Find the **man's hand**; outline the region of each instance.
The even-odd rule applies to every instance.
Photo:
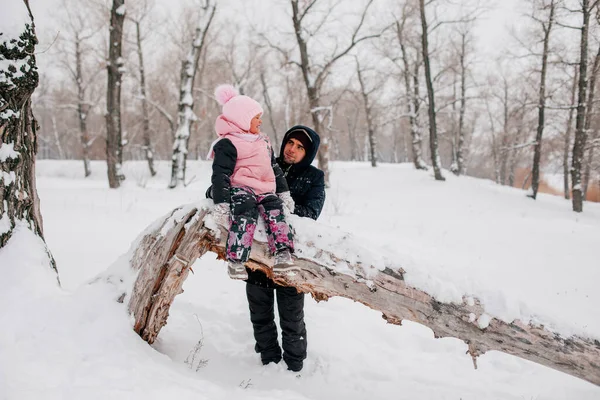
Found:
[[[214,218],[215,222],[229,229],[230,221],[230,206],[227,202],[223,202],[215,205],[211,212],[212,217]]]
[[[284,213],[287,216],[292,214],[295,208],[295,204],[293,200],[289,191],[284,191],[286,192],[279,193],[278,195],[281,200],[282,200]]]

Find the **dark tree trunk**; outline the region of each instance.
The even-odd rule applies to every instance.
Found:
[[[84,167],[84,173],[85,177],[91,176],[91,172],[89,156],[89,146],[90,140],[87,128],[87,117],[89,106],[85,100],[85,90],[83,81],[82,60],[81,39],[76,34],[75,43],[76,71],[76,82],[78,94],[78,103],[77,108],[80,138],[82,147],[82,156]]]
[[[563,173],[564,195],[565,199],[570,199],[569,169],[569,153],[571,145],[571,138],[573,117],[575,106],[575,98],[577,89],[578,79],[578,69],[575,69],[575,71],[571,93],[571,97],[569,113],[565,135],[563,154]]]
[[[536,199],[539,186],[540,170],[540,164],[542,148],[542,140],[545,121],[546,89],[546,79],[548,59],[550,34],[553,26],[554,19],[555,5],[554,1],[550,1],[549,17],[547,23],[542,23],[542,27],[544,34],[542,60],[539,92],[538,105],[538,123],[536,135],[536,141],[534,147],[534,155],[532,169],[532,183],[531,187],[532,191],[531,198]]]
[[[125,179],[122,173],[122,144],[121,109],[121,87],[123,62],[122,55],[122,39],[123,25],[125,17],[125,0],[113,0],[111,11],[111,15],[109,41],[109,58],[107,66],[108,75],[107,90],[107,113],[106,117],[107,135],[106,151],[107,157],[109,188],[118,188],[121,181]]]
[[[597,77],[600,67],[600,47],[599,45],[597,53],[594,59],[589,85],[588,106],[586,111],[585,126],[585,130],[588,135],[591,130],[593,112],[594,108],[595,92]],[[594,145],[588,149],[588,158],[585,167],[583,178],[583,199],[585,199],[588,190],[591,167],[594,151]],[[594,129],[590,137],[592,141],[594,140],[598,129]]]
[[[36,63],[35,48],[37,41],[33,19],[27,0],[21,5],[29,10],[30,21],[23,26],[23,33],[11,43],[5,35],[0,42],[0,59],[5,60],[0,66],[0,231],[0,249],[7,245],[13,234],[17,224],[26,226],[43,240],[43,223],[36,186],[35,165],[35,158],[37,151],[37,135],[38,125],[31,108],[31,97],[39,82],[39,77]],[[57,273],[56,265],[50,251],[46,248],[50,265]]]
[[[151,176],[156,176],[156,171],[154,165],[154,154],[151,140],[151,136],[147,95],[146,91],[145,74],[142,46],[140,22],[136,20],[136,39],[139,64],[140,84],[140,90],[142,106],[143,130],[143,139],[144,147],[143,145]]]
[[[586,93],[587,89],[588,39],[590,16],[591,10],[589,6],[589,0],[581,0],[582,21],[580,43],[579,79],[578,88],[578,98],[576,120],[575,136],[572,154],[572,166],[571,170],[572,184],[572,209],[576,212],[583,212],[583,192],[581,174],[582,164],[587,137],[587,133],[585,129],[585,119],[587,103],[587,98]]]
[[[430,142],[431,160],[435,178],[437,180],[444,181],[445,179],[442,174],[441,169],[441,162],[439,154],[435,104],[435,95],[431,73],[428,44],[428,29],[425,8],[425,0],[419,0],[422,30],[422,50],[424,65],[428,98],[428,110],[429,122]]]

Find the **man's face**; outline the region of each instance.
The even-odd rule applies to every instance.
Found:
[[[300,141],[291,137],[286,143],[284,149],[284,162],[287,164],[296,164],[302,161],[306,154],[306,150]]]

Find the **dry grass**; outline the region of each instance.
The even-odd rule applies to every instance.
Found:
[[[524,189],[528,190],[531,185],[530,169],[522,168],[516,170],[514,187],[522,188],[525,178],[529,178],[524,188]],[[590,183],[586,196],[586,201],[596,202],[600,202],[600,183],[597,181]],[[544,179],[544,175],[540,174],[540,182],[538,192],[543,193],[560,196],[563,196],[563,191],[549,185]]]

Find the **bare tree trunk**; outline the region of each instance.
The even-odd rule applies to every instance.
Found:
[[[66,159],[64,151],[62,145],[60,141],[60,134],[59,134],[56,122],[56,116],[53,114],[51,117],[55,144],[57,148],[59,159],[62,160]]]
[[[534,147],[534,156],[532,168],[532,183],[531,187],[532,191],[531,198],[536,199],[539,186],[541,152],[542,150],[542,140],[545,121],[546,89],[546,79],[548,59],[550,34],[554,23],[555,4],[554,0],[550,1],[549,17],[547,21],[541,23],[544,34],[541,72],[538,103],[538,123],[536,135],[536,141]]]
[[[337,273],[326,262],[310,259],[296,258],[295,264],[300,270],[292,275],[272,275],[273,260],[265,243],[254,241],[250,258],[246,265],[253,270],[261,270],[279,283],[311,294],[318,302],[336,296],[348,298],[383,313],[383,318],[389,323],[400,325],[405,318],[431,328],[435,338],[454,337],[464,341],[475,366],[477,357],[492,349],[520,357],[580,378],[600,386],[600,350],[596,339],[576,336],[565,337],[536,324],[527,324],[517,320],[509,324],[493,317],[485,329],[479,326],[478,321],[485,311],[479,300],[465,300],[461,303],[443,303],[421,290],[408,286],[404,280],[404,271],[400,268],[386,268],[365,279],[365,266],[349,263],[350,275]],[[137,278],[132,287],[121,286],[120,302],[128,297],[128,309],[134,321],[134,329],[146,342],[153,343],[167,321],[170,307],[176,295],[182,292],[182,286],[194,261],[208,251],[215,252],[220,259],[225,259],[226,232],[221,228],[217,232],[206,227],[204,220],[207,210],[187,206],[176,210],[153,230],[147,231],[130,258],[130,266]],[[322,259],[332,260],[332,265],[340,261],[336,255],[315,247],[314,251],[323,254]],[[348,236],[340,234],[340,241],[348,240]],[[371,270],[378,271],[378,266],[370,266]]]
[[[583,191],[581,179],[581,173],[583,157],[587,138],[587,133],[585,129],[585,118],[587,103],[586,89],[587,91],[588,37],[590,17],[591,10],[589,6],[589,0],[581,0],[581,6],[582,20],[580,46],[579,74],[578,93],[578,98],[576,120],[575,136],[572,155],[572,166],[571,170],[572,184],[572,207],[575,212],[583,212]]]
[[[419,87],[418,75],[419,71],[419,60],[418,53],[414,64],[413,81],[413,87],[411,87],[411,69],[403,34],[406,21],[406,15],[403,15],[402,25],[396,20],[396,27],[399,44],[401,49],[404,67],[403,73],[406,95],[406,106],[409,117],[410,131],[411,129],[413,163],[416,169],[426,171],[427,167],[422,157],[422,142],[421,131],[418,123],[419,97],[418,93]]]
[[[91,170],[90,166],[89,153],[90,140],[87,128],[87,117],[89,106],[85,100],[85,90],[83,81],[81,39],[76,35],[75,43],[76,73],[77,96],[78,100],[77,107],[79,126],[80,139],[82,147],[82,156],[84,167],[84,176],[87,177],[91,175]]]
[[[350,148],[350,161],[357,161],[358,157],[357,152],[356,127],[358,116],[358,111],[352,114],[353,121],[352,122],[350,116],[346,115],[346,119],[348,130],[348,136]]]
[[[183,60],[181,70],[179,107],[178,112],[178,123],[173,148],[171,181],[170,179],[169,188],[175,188],[179,185],[185,185],[186,164],[188,152],[188,145],[191,132],[191,125],[196,119],[193,109],[194,103],[193,90],[196,73],[198,66],[198,61],[206,42],[206,36],[216,11],[216,3],[211,0],[207,0],[206,4],[203,8],[202,14],[199,18],[190,50],[185,60]]]
[[[367,124],[368,135],[369,151],[369,156],[371,163],[372,168],[377,166],[377,158],[376,141],[373,123],[372,118],[372,111],[367,91],[361,69],[357,58],[356,63],[358,78],[360,84],[363,101],[364,108]]]
[[[147,96],[146,90],[145,73],[143,57],[140,23],[139,21],[135,21],[136,29],[136,39],[139,64],[140,84],[140,90],[142,106],[143,130],[143,141],[144,145],[143,147],[151,176],[156,176],[156,171],[154,165],[154,154],[151,140],[151,136],[149,114]]]
[[[122,147],[121,108],[121,86],[123,61],[122,56],[122,39],[123,25],[125,17],[125,0],[113,0],[111,11],[111,15],[109,41],[109,59],[107,65],[108,78],[107,87],[107,112],[106,116],[107,136],[106,148],[109,186],[111,188],[118,188],[121,181],[125,179],[122,170]]]
[[[280,142],[278,136],[277,129],[273,119],[273,110],[264,73],[263,71],[260,75],[261,82],[263,89],[263,96],[268,112],[269,121],[271,126],[272,131],[274,136],[275,146],[277,146],[277,150],[281,147],[285,146],[285,144]],[[277,151],[275,154],[279,154]]]
[[[510,155],[514,154],[515,150],[513,149],[509,149],[509,141],[510,137],[509,130],[509,84],[505,76],[503,79],[503,96],[502,100],[503,112],[503,130],[501,140],[500,158],[499,162],[500,168],[499,179],[499,183],[506,186],[506,179],[507,171]]]
[[[511,149],[509,154],[508,163],[508,184],[511,188],[515,186],[515,175],[517,162],[518,158],[518,154],[519,150],[517,149],[522,133],[525,128],[524,125],[524,121],[526,113],[525,104],[520,109],[519,115],[519,119],[517,123],[516,133],[515,131],[514,137],[511,143]]]
[[[571,93],[571,97],[569,113],[565,135],[564,147],[563,152],[563,173],[564,195],[565,199],[570,199],[569,169],[569,153],[571,145],[571,138],[572,126],[575,103],[575,97],[577,89],[578,79],[578,70],[576,67],[573,82]]]
[[[290,0],[292,8],[292,19],[294,31],[300,54],[300,67],[307,92],[308,101],[314,129],[321,135],[321,143],[318,154],[319,167],[324,173],[325,184],[329,187],[329,148],[330,144],[329,131],[322,131],[323,125],[322,120],[328,107],[321,107],[320,100],[320,91],[322,86],[330,72],[332,66],[340,59],[348,54],[359,42],[381,36],[379,34],[357,37],[364,23],[367,12],[374,0],[368,0],[363,10],[360,21],[355,28],[351,37],[351,41],[348,45],[325,61],[323,66],[311,63],[309,56],[307,42],[303,35],[304,30],[302,24],[304,18],[310,10],[319,0],[314,0],[307,4],[303,10],[300,10],[299,4],[299,0]],[[331,113],[331,109],[327,112]]]
[[[461,37],[460,69],[460,106],[459,113],[458,136],[458,143],[456,152],[457,172],[456,170],[457,175],[465,175],[465,133],[464,122],[466,110],[466,80],[467,76],[466,59],[467,32],[464,32]]]
[[[438,146],[437,129],[435,103],[435,96],[432,79],[428,45],[428,29],[425,8],[425,0],[419,0],[421,20],[422,30],[422,50],[424,65],[428,98],[428,112],[429,120],[430,142],[431,160],[435,178],[437,180],[444,181],[445,179],[442,174],[441,169],[441,163]]]
[[[23,31],[16,37],[7,37],[6,32],[0,41],[0,51],[3,61],[0,65],[0,134],[0,249],[6,246],[13,234],[17,224],[24,225],[44,241],[43,222],[36,185],[35,166],[35,158],[37,151],[37,132],[39,127],[31,109],[31,97],[39,82],[39,77],[36,62],[35,46],[38,42],[36,36],[33,18],[28,1],[25,0],[22,6],[27,8],[30,20],[22,26]],[[48,248],[46,247],[50,267],[58,273],[55,262]],[[12,6],[15,11],[19,6]],[[11,13],[11,8],[6,12]]]
[[[600,45],[594,60],[589,83],[589,91],[585,121],[585,130],[587,134],[590,134],[590,130],[594,113],[595,88],[598,72],[600,68]],[[588,149],[588,159],[585,168],[583,178],[583,199],[585,200],[588,188],[594,149],[594,145]],[[597,130],[596,128],[591,134],[590,139],[594,141]]]
[[[494,179],[496,184],[501,184],[500,167],[500,162],[498,154],[497,142],[496,138],[494,118],[489,105],[489,102],[486,98],[486,105],[488,116],[490,121],[490,125],[492,141],[492,153],[494,169]]]

